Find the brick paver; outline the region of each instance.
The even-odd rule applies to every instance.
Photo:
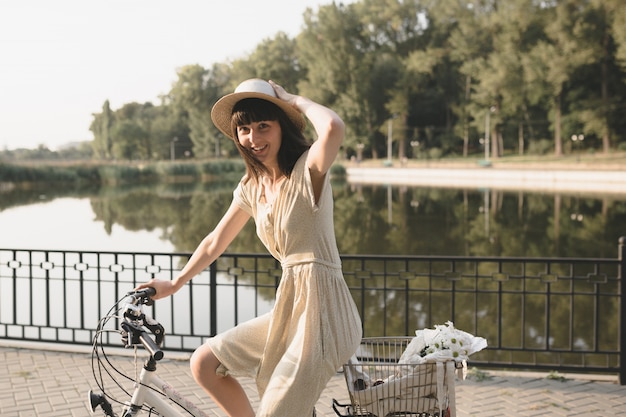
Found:
[[[499,373],[488,371],[456,383],[457,417],[478,416],[496,417],[503,416],[605,416],[626,415],[626,386],[620,386],[615,378],[595,378],[591,376],[564,376],[564,378],[550,378],[546,375],[532,373]],[[86,393],[91,388],[97,389],[91,366],[91,356],[88,352],[69,353],[28,348],[0,347],[0,417],[57,416],[89,416],[85,403]],[[189,372],[187,360],[166,358],[160,362],[159,374],[179,391],[198,404],[211,416],[225,416],[194,383]],[[346,404],[348,397],[343,375],[338,373],[328,384],[317,405],[318,417],[336,417],[331,407],[333,398]],[[258,400],[253,381],[245,378],[241,383],[255,405]],[[112,358],[129,372],[134,372],[127,367],[133,359],[127,357]]]

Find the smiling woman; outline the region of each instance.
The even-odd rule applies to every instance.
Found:
[[[273,164],[278,165],[278,151],[280,150],[282,141],[282,133],[281,126],[277,119],[259,119],[259,122],[250,122],[243,124],[239,124],[235,127],[239,145],[247,151],[250,151],[254,159],[264,165]]]

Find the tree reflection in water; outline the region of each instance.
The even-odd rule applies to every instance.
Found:
[[[598,195],[566,193],[546,193],[353,185],[334,182],[336,234],[340,251],[344,255],[361,254],[521,257],[616,258],[618,238],[626,233],[626,195]],[[474,292],[472,279],[438,280],[433,292],[407,291],[402,277],[380,283],[369,280],[368,285],[385,287],[385,291],[369,290],[354,293],[359,306],[363,300],[366,335],[407,334],[406,330],[428,327],[452,319],[451,311],[455,311],[457,328],[471,331],[476,325],[487,340],[500,338],[513,348],[540,348],[548,343],[557,349],[573,343],[581,350],[597,347],[616,350],[620,307],[612,295],[620,292],[614,279],[604,283],[591,282],[588,278],[593,270],[573,271],[578,278],[575,290],[594,295],[598,285],[603,297],[571,295],[568,280],[528,281],[522,285],[519,280],[485,280],[480,292]],[[0,222],[5,211],[65,197],[77,198],[76,210],[85,210],[84,200],[89,200],[92,212],[88,217],[102,224],[101,234],[89,237],[94,242],[103,242],[103,250],[111,250],[105,243],[114,225],[130,231],[155,231],[179,252],[191,252],[202,238],[215,226],[231,202],[235,182],[224,182],[70,190],[49,188],[4,192],[0,199]],[[267,253],[255,235],[253,222],[249,222],[227,251],[233,253]],[[0,246],[11,248],[11,236],[32,225],[27,221],[23,224],[10,224],[11,231],[4,228]],[[411,279],[410,287],[431,289],[428,274],[446,271],[426,271]],[[269,304],[274,297],[273,286],[252,293]],[[524,265],[524,275],[538,277],[544,269],[543,265]],[[570,273],[568,265],[554,264],[551,273],[567,277]],[[352,288],[359,288],[360,279],[353,275],[346,278]],[[524,362],[529,351],[518,351],[514,360]],[[72,204],[67,204],[69,218],[85,218],[72,211]],[[252,283],[254,278],[243,274],[240,283]],[[347,261],[343,270],[354,271],[359,269]],[[499,328],[497,320],[502,320],[502,336],[492,333]],[[599,330],[597,336],[585,330],[594,328],[595,319]],[[507,289],[500,300],[496,288]],[[585,361],[606,360],[587,355]],[[523,275],[518,269],[502,274]],[[545,337],[547,326],[551,329],[549,342]],[[50,250],[82,248],[49,247]],[[269,259],[266,271],[275,267]],[[615,271],[608,271],[609,278],[617,276]],[[560,325],[570,321],[575,328]],[[491,351],[487,355],[498,355],[503,352]],[[457,264],[458,271],[463,271],[463,264]],[[450,296],[454,282],[455,297]],[[45,217],[45,203],[41,211]]]
[[[390,254],[413,255],[558,257],[588,257],[615,258],[618,238],[626,233],[626,194],[605,195],[517,192],[493,190],[475,190],[355,185],[337,182],[333,184],[335,200],[335,230],[341,254]],[[192,251],[198,243],[217,223],[231,202],[235,181],[219,183],[187,184],[183,183],[77,190],[45,188],[46,201],[60,197],[73,197],[90,199],[95,221],[104,222],[103,236],[92,236],[94,240],[105,239],[115,223],[129,231],[157,231],[179,251]],[[30,190],[4,192],[0,201],[0,217],[3,209],[41,202],[43,190]],[[266,252],[257,239],[252,220],[229,248],[228,252],[241,253]]]

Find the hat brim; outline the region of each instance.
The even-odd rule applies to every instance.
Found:
[[[232,93],[225,96],[218,100],[214,105],[211,111],[211,118],[216,127],[224,134],[228,137],[234,140],[233,133],[231,130],[231,119],[234,106],[241,100],[249,98],[256,98],[265,100],[274,104],[284,111],[288,117],[300,131],[303,131],[306,123],[302,114],[296,109],[283,100],[271,96],[263,93],[251,92],[240,92],[238,93]]]

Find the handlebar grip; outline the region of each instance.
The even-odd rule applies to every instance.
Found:
[[[152,287],[147,287],[147,288],[139,290],[134,290],[128,293],[127,294],[127,295],[137,297],[141,297],[150,298],[156,295],[156,289]]]
[[[152,305],[153,303],[152,297],[156,296],[156,289],[152,287],[148,287],[141,290],[134,290],[127,293],[127,295],[133,298],[135,300],[131,303],[137,305],[141,303],[148,305]]]
[[[139,337],[139,339],[145,348],[156,361],[160,360],[164,357],[164,353],[150,336],[147,332],[142,332]]]

